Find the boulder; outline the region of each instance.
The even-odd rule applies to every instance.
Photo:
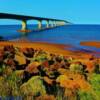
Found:
[[[21,91],[22,94],[27,96],[30,95],[31,96],[44,95],[46,94],[45,86],[43,85],[43,81],[41,77],[39,76],[34,76],[29,80],[27,80],[29,81],[25,83],[20,87]]]

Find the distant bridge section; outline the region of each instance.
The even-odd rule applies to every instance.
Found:
[[[24,32],[28,32],[29,30],[27,28],[27,21],[30,20],[37,20],[38,22],[38,29],[42,29],[42,21],[46,21],[46,28],[50,28],[52,25],[52,28],[58,26],[65,25],[66,23],[70,23],[68,21],[56,19],[48,18],[39,17],[29,16],[22,15],[12,14],[4,13],[0,13],[0,19],[13,19],[22,21],[22,29],[19,31]],[[51,22],[53,23],[50,23]],[[50,24],[51,24],[51,25],[50,26]]]

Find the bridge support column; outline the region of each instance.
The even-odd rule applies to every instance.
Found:
[[[49,28],[49,21],[47,19],[46,24],[46,28]]]
[[[60,22],[60,25],[65,25],[65,22]]]
[[[52,20],[51,23],[51,27],[54,27],[54,24]]]
[[[22,29],[20,30],[24,31],[27,30],[27,21],[23,20],[22,23]]]
[[[62,26],[62,23],[60,22],[58,22],[58,26]]]
[[[58,22],[58,26],[62,26],[62,23],[60,22]]]
[[[54,20],[53,23],[54,27],[56,27],[56,22]]]
[[[38,23],[38,29],[42,29],[42,21],[39,20]]]
[[[56,22],[56,26],[59,26],[59,24],[57,20]]]
[[[54,26],[52,21],[50,21],[50,28],[53,28]]]
[[[56,21],[54,21],[54,25],[56,28],[57,25]]]
[[[23,35],[25,35],[29,32],[31,32],[31,30],[28,30],[27,27],[27,20],[22,20],[22,26],[21,30],[19,30],[17,31],[23,33]]]

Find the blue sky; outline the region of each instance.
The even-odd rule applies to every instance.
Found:
[[[67,20],[73,23],[80,24],[99,24],[100,22],[100,0],[0,0],[0,12],[9,13],[21,14],[28,15],[43,17],[45,17],[61,19]],[[11,21],[6,20],[2,20],[1,19],[0,24],[19,23],[18,22],[13,20],[14,21],[10,20]]]

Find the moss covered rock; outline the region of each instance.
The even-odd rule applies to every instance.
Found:
[[[45,95],[46,93],[45,86],[43,85],[43,81],[41,77],[39,76],[35,76],[33,77],[27,82],[23,84],[20,88],[23,95],[29,95],[34,96],[41,95]]]

